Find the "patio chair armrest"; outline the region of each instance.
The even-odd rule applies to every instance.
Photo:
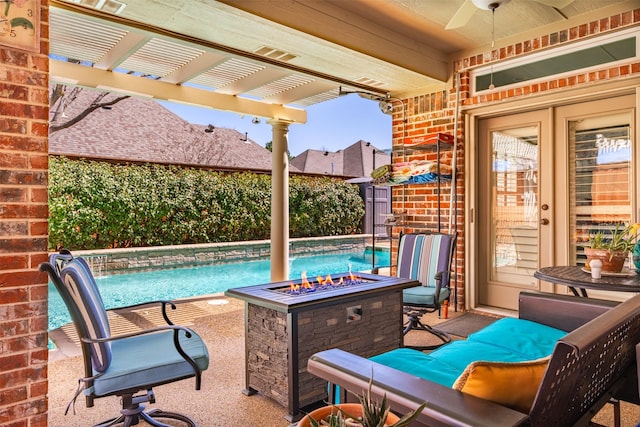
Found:
[[[143,335],[165,331],[172,330],[176,333],[180,331],[184,331],[187,338],[191,338],[191,337],[194,332],[190,329],[183,326],[175,325],[167,325],[133,332],[102,338],[97,338],[93,339],[84,337],[80,340],[86,343],[104,343],[133,337]]]
[[[169,318],[167,314],[166,308],[168,304],[173,311],[177,308],[174,302],[169,300],[154,300],[122,307],[113,308],[106,310],[109,311],[128,309],[132,309],[145,306],[152,305],[161,304],[161,309],[162,315],[164,319],[167,323],[167,325],[175,325]]]
[[[480,427],[513,426],[523,425],[528,419],[528,415],[505,407],[452,389],[441,385],[377,363],[340,349],[331,349],[314,354],[310,357],[307,367],[308,372],[355,394],[359,394],[368,389],[372,376],[371,394],[377,399],[381,399],[385,395],[394,411],[403,414],[414,410],[426,401],[426,406],[416,420],[430,426],[472,426]]]

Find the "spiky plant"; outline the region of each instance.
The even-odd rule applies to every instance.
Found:
[[[381,402],[374,401],[371,396],[371,391],[373,380],[373,375],[369,382],[368,391],[361,396],[357,396],[362,408],[362,418],[349,414],[344,410],[338,407],[336,413],[333,412],[321,422],[310,416],[310,422],[312,427],[354,427],[358,426],[367,427],[385,427],[385,422],[390,412],[390,407],[385,393]],[[388,427],[405,427],[415,420],[426,406],[426,402],[413,411],[404,415],[400,420]]]

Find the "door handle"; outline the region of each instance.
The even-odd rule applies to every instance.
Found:
[[[545,218],[543,218],[540,220],[540,224],[544,225],[548,225],[550,223],[549,219]]]

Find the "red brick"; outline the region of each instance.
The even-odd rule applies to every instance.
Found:
[[[2,366],[4,370],[8,371],[9,370],[13,370],[25,368],[28,368],[29,364],[29,359],[27,353],[21,353],[19,354],[11,355],[3,357],[4,356],[0,356],[0,366]],[[0,402],[2,402],[1,398]]]
[[[48,259],[48,252],[39,253],[29,254],[29,269],[37,269],[42,262],[46,262]],[[35,283],[42,284],[47,283],[47,274],[43,272],[39,280]]]
[[[29,285],[30,297],[30,301],[47,301],[48,293],[48,285],[45,281],[45,283],[37,285]]]
[[[28,396],[27,389],[26,387],[17,387],[12,389],[4,390],[0,390],[0,401],[4,404],[10,404],[25,400]]]
[[[6,305],[0,304],[0,322],[11,320],[27,318],[35,316],[44,316],[48,315],[46,303],[42,302],[22,302],[22,303],[10,305]]]
[[[4,98],[8,99],[12,101],[26,101],[28,97],[28,88],[23,86],[4,82],[6,83],[0,83],[0,100]],[[17,103],[11,102],[0,102],[0,112],[12,105]]]
[[[43,251],[47,251],[48,240],[45,236],[41,238],[26,238],[6,239],[0,238],[0,254],[3,254],[15,252]],[[0,278],[0,284],[2,283]]]
[[[5,338],[11,336],[24,335],[30,333],[29,324],[29,319],[19,319],[21,320],[9,321],[3,324],[2,330],[0,330],[0,337]]]
[[[31,127],[31,133],[34,135],[44,136],[48,136],[48,123],[44,122],[40,122],[42,123],[33,123]]]
[[[43,219],[48,218],[48,205],[5,205],[0,207],[0,219],[7,219],[28,218],[32,219],[36,218]],[[2,245],[0,245],[0,252],[2,252]]]
[[[48,203],[48,191],[46,187],[36,188],[31,187],[30,190],[31,197],[29,199],[30,202],[35,203]]]
[[[30,225],[29,234],[33,236],[47,236],[48,234],[48,222],[46,221],[41,221],[39,222],[32,222]]]
[[[33,155],[29,156],[29,167],[33,169],[37,169],[48,170],[48,155],[46,154],[42,154],[40,155]]]
[[[27,300],[28,295],[28,291],[24,288],[16,289],[15,288],[3,289],[2,285],[0,285],[0,304],[11,304]],[[3,283],[4,279],[8,276],[17,274],[15,273],[9,273],[5,274],[0,274],[0,283]],[[9,284],[5,284],[6,287]]]
[[[41,348],[48,344],[48,335],[45,331],[41,333],[9,338],[3,340],[3,348],[9,352],[21,352]],[[32,369],[33,372],[30,375],[30,379],[47,379],[44,377],[37,377],[33,376],[35,372],[42,376],[41,369]]]
[[[5,203],[11,203],[20,202],[27,203],[27,198],[28,191],[26,188],[8,187],[0,187],[0,199]]]
[[[47,142],[45,138],[36,138],[28,136],[4,135],[0,135],[0,149],[20,150],[24,152],[45,153],[47,152]]]
[[[40,382],[31,383],[29,386],[29,392],[30,396],[41,396],[46,394],[47,392],[48,386],[48,382],[46,381],[38,381]]]
[[[23,169],[27,167],[27,155],[20,153],[4,153],[0,152],[0,167],[16,169]]]
[[[0,170],[0,184],[9,185],[47,185],[47,174],[45,171],[15,170]],[[24,158],[25,162],[26,165],[26,158]]]
[[[0,255],[0,270],[7,270],[24,269],[28,268],[28,264],[29,260],[27,255],[19,255],[12,254],[8,255]],[[0,227],[1,229],[1,222]]]
[[[7,117],[0,117],[0,132],[8,133],[23,134],[27,134],[27,121],[23,119],[15,119]]]
[[[45,347],[40,349],[36,349],[30,352],[31,361],[31,365],[42,366],[46,366],[48,372],[48,364],[49,356],[48,349],[49,348]]]
[[[17,419],[35,415],[40,414],[46,412],[46,399],[40,400],[33,400],[25,401],[21,404],[10,406],[7,410],[0,413],[0,423],[8,422]]]

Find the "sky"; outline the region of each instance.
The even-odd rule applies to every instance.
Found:
[[[292,124],[289,128],[288,142],[290,155],[296,156],[309,149],[335,152],[340,149],[344,149],[360,140],[371,142],[378,150],[391,149],[391,116],[381,112],[376,101],[367,100],[354,93],[307,107],[307,124]],[[161,101],[161,104],[187,121],[196,124],[206,125],[211,124],[217,127],[224,127],[236,130],[244,134],[246,132],[249,139],[263,146],[272,139],[271,127],[263,118],[259,124],[252,124],[253,117],[211,109]]]

